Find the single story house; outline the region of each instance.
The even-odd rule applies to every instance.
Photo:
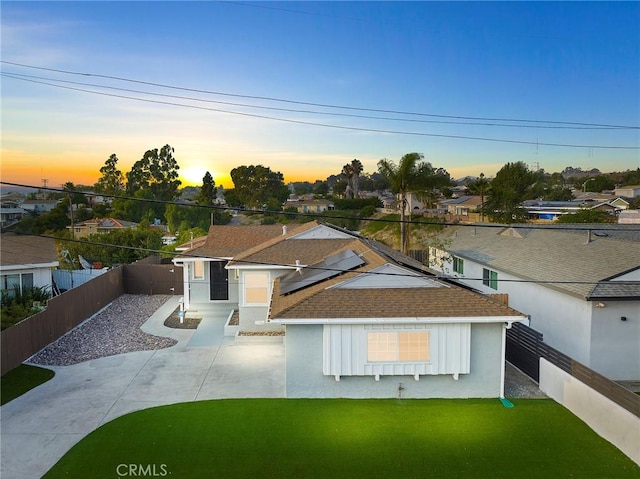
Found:
[[[468,216],[471,213],[478,211],[482,206],[482,196],[462,196],[441,201],[438,204],[438,210],[443,210],[444,213],[454,215]]]
[[[286,201],[285,208],[295,208],[298,212],[303,213],[319,213],[330,210],[334,210],[334,204],[332,201],[324,199],[313,199],[309,200]]]
[[[581,225],[528,225],[472,225],[449,228],[438,237],[441,248],[430,248],[430,265],[434,270],[484,293],[500,293],[508,295],[508,304],[529,316],[529,326],[543,334],[546,343],[613,380],[640,380],[640,232],[632,225],[607,224]]]
[[[22,202],[20,206],[25,210],[33,214],[38,215],[50,212],[58,205],[59,201],[57,200],[33,199],[35,200],[26,200]]]
[[[206,244],[195,251],[188,250],[173,261],[185,266],[185,291],[189,291],[191,304],[197,299],[235,304],[241,332],[280,331],[285,333],[286,397],[420,398],[435,397],[503,397],[505,331],[513,322],[526,320],[524,315],[493,299],[435,279],[424,272],[419,262],[348,231],[328,225],[312,222],[279,231],[277,236],[267,229],[264,234],[272,237],[234,254],[222,226],[211,226]],[[206,291],[196,288],[196,280],[187,272],[194,261],[224,264],[228,281],[223,283],[210,276]],[[236,238],[255,238],[256,231],[241,233],[242,228],[268,228],[260,227],[227,226],[235,229]],[[214,289],[225,294],[210,293]]]
[[[22,235],[17,235],[13,233],[3,233],[0,237],[1,254],[0,259],[0,290],[12,292],[17,288],[21,291],[34,287],[43,288],[50,292],[53,290],[52,269],[57,268],[59,264],[56,249],[55,240],[38,236]]]

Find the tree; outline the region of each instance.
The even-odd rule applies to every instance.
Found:
[[[214,181],[209,171],[207,171],[202,179],[203,183],[198,194],[195,198],[199,205],[209,206],[213,205],[215,202],[217,194],[217,189]]]
[[[570,223],[604,223],[612,221],[612,217],[604,211],[593,209],[588,209],[584,208],[574,214],[563,214],[557,218],[556,222],[565,224]]]
[[[363,165],[359,160],[355,159],[350,163],[351,169],[351,174],[352,172],[351,180],[353,195],[354,198],[359,198],[359,181],[360,175],[363,170]]]
[[[514,163],[508,163],[497,173],[495,178],[491,182],[491,189],[489,197],[484,206],[484,213],[494,221],[508,223],[522,221],[526,221],[526,212],[520,204],[529,197],[531,187],[535,184],[537,177],[536,173],[530,171],[524,162],[516,162]]]
[[[576,181],[576,186],[580,188],[584,192],[601,192],[604,190],[610,190],[615,188],[615,184],[613,180],[609,177],[604,175],[596,175],[598,176],[593,176],[586,179],[580,179]]]
[[[406,254],[408,250],[408,237],[406,224],[407,194],[413,191],[420,195],[426,196],[435,189],[449,185],[451,181],[449,174],[442,168],[434,169],[430,162],[425,162],[423,154],[412,152],[404,155],[397,165],[393,162],[382,158],[378,163],[378,172],[387,179],[391,187],[393,193],[399,196],[400,210],[400,250]]]
[[[352,186],[352,180],[353,172],[351,164],[344,165],[342,170],[342,174],[345,179],[346,184],[345,189],[345,198],[350,199],[354,199],[354,194]]]
[[[285,202],[289,196],[289,188],[285,185],[283,175],[279,172],[272,172],[269,167],[265,167],[261,165],[239,166],[231,170],[230,176],[234,184],[235,194],[242,205],[253,208],[261,208],[266,204],[269,199],[277,199],[281,204]]]
[[[102,176],[98,179],[98,182],[93,186],[96,192],[108,195],[117,195],[124,190],[124,175],[117,167],[118,158],[117,158],[116,154],[112,154],[106,161],[104,166],[99,169]]]
[[[168,144],[159,149],[148,150],[141,159],[134,163],[131,170],[127,175],[127,193],[132,194],[139,189],[149,189],[152,193],[153,199],[167,201],[171,201],[177,197],[177,192],[181,182],[178,178],[178,174],[179,166],[173,154],[175,149]]]
[[[481,172],[478,178],[477,178],[468,184],[468,191],[472,194],[481,196],[480,212],[481,216],[481,222],[485,221],[484,220],[484,210],[483,206],[485,201],[485,196],[489,191],[491,182],[485,177],[484,173]]]

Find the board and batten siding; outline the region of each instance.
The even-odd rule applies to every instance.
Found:
[[[468,374],[470,370],[470,335],[471,327],[469,323],[458,323],[454,324],[415,324],[379,325],[323,325],[323,374],[336,377],[345,376],[435,375],[446,374]],[[429,332],[429,360],[412,362],[369,362],[367,358],[367,334],[371,332],[419,332],[424,331]]]

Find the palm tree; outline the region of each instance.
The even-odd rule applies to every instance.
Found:
[[[385,159],[381,159],[378,163],[378,171],[382,175],[389,181],[393,193],[399,196],[400,210],[400,248],[401,252],[406,254],[408,250],[408,238],[405,220],[407,205],[407,193],[421,186],[422,182],[421,173],[422,168],[421,161],[425,158],[421,153],[407,153],[402,157],[397,165],[392,161]]]
[[[353,194],[354,198],[359,198],[359,176],[363,169],[363,165],[359,160],[355,159],[350,163],[351,171],[351,178]]]
[[[484,173],[480,173],[479,177],[472,182],[468,185],[469,192],[473,194],[479,194],[481,197],[481,203],[480,207],[481,221],[482,223],[484,220],[484,199],[485,193],[489,192],[490,186],[490,181],[485,177]]]
[[[353,190],[351,186],[351,182],[353,175],[353,169],[351,164],[347,164],[343,166],[342,175],[346,177],[347,186],[345,192],[345,198],[349,199],[353,198]]]

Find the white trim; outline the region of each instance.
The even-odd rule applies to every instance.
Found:
[[[46,268],[48,269],[59,266],[59,261],[47,263],[28,264],[0,266],[0,272],[5,271],[11,271],[29,269],[42,269]]]
[[[404,323],[406,324],[417,323],[496,323],[505,322],[510,324],[514,322],[524,321],[528,316],[490,316],[468,317],[407,317],[385,318],[295,318],[271,319],[268,321],[277,324],[374,324],[395,324]]]

